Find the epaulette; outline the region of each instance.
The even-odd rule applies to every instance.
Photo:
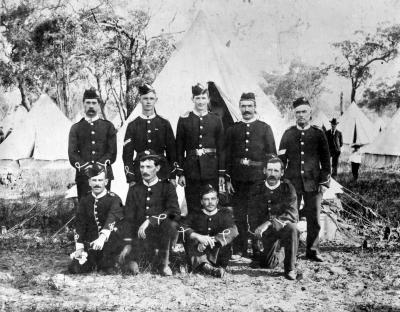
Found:
[[[115,196],[117,195],[113,192],[109,191],[108,193],[109,195],[114,197]]]
[[[312,128],[317,129],[321,131],[322,131],[324,130],[320,127],[316,125],[311,125]]]
[[[189,117],[190,111],[188,111],[180,115],[180,117],[185,118]]]
[[[219,212],[226,214],[234,215],[233,214],[232,208],[228,207],[218,207]]]
[[[297,126],[296,125],[292,125],[294,126],[290,126],[290,127],[286,129],[289,130],[297,129]]]

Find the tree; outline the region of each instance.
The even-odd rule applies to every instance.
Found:
[[[337,58],[333,67],[334,71],[341,76],[350,79],[351,83],[351,102],[355,101],[357,89],[369,79],[372,77],[371,69],[371,65],[378,62],[388,62],[394,59],[398,53],[398,47],[400,40],[400,24],[385,28],[377,28],[376,34],[367,34],[362,31],[358,31],[354,34],[358,35],[358,39],[354,41],[349,40],[333,43],[333,47],[337,48],[341,52],[343,59]]]
[[[382,114],[384,111],[392,109],[394,105],[397,109],[400,108],[400,80],[399,80],[392,84],[389,84],[383,80],[375,85],[364,90],[362,100],[358,103],[362,107],[367,107],[368,109],[375,110],[378,114]]]
[[[290,64],[288,73],[282,75],[274,73],[272,74],[264,72],[263,74],[266,84],[262,87],[265,93],[273,96],[278,107],[282,113],[286,115],[291,109],[293,100],[300,96],[304,96],[312,102],[317,102],[322,92],[326,90],[323,83],[328,74],[329,68],[322,65],[320,66],[310,66],[294,59]]]

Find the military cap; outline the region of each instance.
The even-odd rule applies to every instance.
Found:
[[[93,88],[87,89],[84,91],[83,100],[84,102],[87,99],[99,99],[99,97],[98,93],[96,89],[92,87]]]
[[[242,93],[241,98],[240,96],[240,101],[245,100],[251,100],[255,101],[255,94],[251,92],[247,92],[249,93]]]
[[[306,105],[311,106],[308,100],[304,97],[301,97],[297,99],[293,102],[293,108],[295,108],[301,105]]]
[[[161,164],[162,160],[163,162],[163,157],[159,155],[153,150],[149,149],[151,150],[148,150],[144,151],[142,155],[140,156],[139,161],[142,162],[146,160],[153,160],[157,166],[158,165]]]
[[[202,186],[200,192],[200,196],[203,197],[203,196],[212,192],[216,192],[218,195],[218,190],[214,188],[211,184],[207,184]]]
[[[192,93],[193,97],[196,96],[203,94],[208,91],[208,89],[200,84],[201,83],[198,83],[194,86],[192,86]]]
[[[107,171],[106,166],[99,164],[96,163],[96,164],[91,165],[86,168],[85,173],[88,178],[91,178],[97,176],[103,172],[105,173],[105,176],[107,176]]]
[[[139,94],[141,95],[145,95],[151,92],[152,92],[156,93],[155,92],[154,88],[150,85],[145,83],[145,84],[142,85],[138,87]]]

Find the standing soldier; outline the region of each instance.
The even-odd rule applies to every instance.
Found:
[[[285,178],[291,181],[296,190],[298,203],[299,208],[302,198],[304,202],[304,208],[299,213],[306,217],[307,223],[306,256],[310,260],[322,262],[323,260],[319,253],[319,239],[321,202],[323,194],[329,186],[331,169],[329,149],[326,137],[322,129],[310,124],[311,118],[311,107],[308,101],[303,96],[294,101],[293,105],[297,124],[286,130],[281,140],[278,153],[285,166]]]
[[[155,90],[148,84],[139,87],[140,100],[142,107],[142,114],[130,123],[127,128],[124,141],[123,155],[123,159],[127,182],[133,184],[141,180],[141,176],[139,166],[139,159],[144,155],[148,155],[150,150],[163,157],[166,156],[168,164],[163,165],[159,174],[160,179],[169,179],[176,186],[175,176],[176,156],[175,138],[169,121],[156,114],[155,109],[155,105],[157,98]],[[136,151],[136,157],[133,159],[135,153]]]
[[[215,189],[224,184],[225,165],[224,154],[224,135],[222,122],[219,116],[208,111],[208,105],[210,101],[208,89],[199,84],[192,87],[192,100],[194,103],[194,109],[180,117],[178,121],[176,137],[177,143],[177,155],[179,167],[177,170],[179,177],[178,183],[185,188],[185,194],[189,213],[200,210],[200,189],[202,185],[211,184]]]
[[[112,123],[108,121],[99,118],[98,114],[100,111],[99,98],[96,89],[92,88],[84,91],[83,99],[84,109],[86,116],[72,126],[69,135],[69,144],[68,148],[69,160],[71,164],[76,170],[76,181],[79,200],[90,191],[90,189],[87,178],[84,171],[96,164],[106,167],[107,171],[107,177],[108,181],[107,188],[109,190],[111,186],[111,182],[113,175],[111,164],[115,162],[117,153],[116,131]]]
[[[337,174],[337,170],[339,159],[339,157],[341,153],[341,148],[343,145],[342,133],[338,130],[336,128],[338,123],[335,117],[330,121],[331,125],[331,129],[325,132],[327,139],[329,147],[330,154],[332,162],[331,161],[332,167],[332,177],[336,178]]]
[[[266,161],[272,154],[276,154],[276,148],[273,133],[270,126],[256,118],[256,103],[254,93],[243,93],[240,99],[239,104],[243,119],[227,129],[226,138],[226,145],[227,191],[233,194],[234,215],[239,232],[239,236],[234,244],[234,255],[241,255],[245,256],[247,254],[248,230],[247,220],[249,197],[250,191],[257,182],[264,180],[263,168]]]

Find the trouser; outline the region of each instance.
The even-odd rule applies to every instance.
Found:
[[[357,163],[351,162],[351,167],[353,178],[356,181],[357,180],[359,175],[358,176],[358,172],[360,165],[360,163]]]
[[[187,204],[188,213],[189,213],[201,210],[201,206],[200,199],[201,201],[200,194],[201,188],[205,185],[210,184],[217,190],[219,190],[218,179],[219,178],[213,178],[215,179],[194,180],[190,179],[186,179],[185,195]]]
[[[80,176],[78,177],[77,177],[75,181],[76,181],[78,197],[78,201],[80,201],[80,199],[91,191],[91,187],[89,185],[88,177],[86,176]],[[106,185],[106,189],[109,191],[111,187],[111,180],[108,180],[108,184]]]
[[[122,250],[123,246],[123,243],[118,234],[111,232],[109,239],[104,245],[103,250],[97,250],[89,249],[85,245],[85,250],[88,254],[87,261],[83,264],[79,264],[79,260],[73,259],[68,268],[69,272],[72,274],[77,274],[88,273],[96,270],[105,270],[114,267],[116,263],[116,259]]]
[[[202,265],[202,264],[207,263],[224,268],[226,268],[229,262],[231,255],[231,245],[229,244],[223,247],[218,244],[211,249],[209,246],[202,252],[198,251],[198,242],[194,240],[190,239],[184,243],[184,245],[187,257],[187,261],[191,271],[194,271]]]
[[[176,239],[178,233],[177,230],[178,225],[176,221],[173,221],[167,218],[161,222],[159,226],[150,226],[145,230],[146,238],[142,239],[135,237],[132,242],[132,250],[127,259],[138,262],[141,260],[153,261],[153,264],[165,267],[169,264],[169,255],[172,244]]]
[[[337,169],[339,160],[340,152],[336,152],[338,153],[331,153],[332,156],[331,157],[332,172],[332,176],[335,177],[337,176]]]
[[[289,222],[281,229],[277,230],[272,227],[270,227],[263,233],[262,238],[263,247],[264,249],[260,257],[260,266],[272,269],[284,262],[284,270],[287,272],[295,269],[296,258],[298,247],[298,231],[295,223]],[[282,253],[282,246],[284,250],[284,256]]]
[[[241,253],[245,256],[247,254],[248,242],[249,235],[248,230],[248,221],[250,192],[255,183],[251,181],[247,182],[235,181],[231,181],[235,191],[232,198],[234,219],[238,229],[239,235],[233,243],[233,250],[234,254]]]
[[[306,254],[308,256],[313,256],[319,254],[319,233],[321,228],[320,223],[320,215],[321,209],[322,193],[316,191],[312,192],[297,193],[298,205],[299,209],[301,201],[303,197],[304,202],[304,206],[302,210],[300,210],[300,217],[305,217],[307,222]]]

